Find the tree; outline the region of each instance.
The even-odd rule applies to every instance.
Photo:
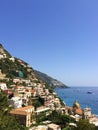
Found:
[[[73,129],[76,130],[95,130],[95,126],[94,125],[89,123],[89,121],[84,119],[85,120],[80,120],[77,124],[77,128]]]
[[[52,122],[57,124],[61,126],[63,128],[65,128],[66,127],[68,123],[73,122],[74,124],[75,120],[68,115],[58,113],[57,111],[53,111],[48,117],[48,119],[52,121]]]
[[[24,126],[19,125],[19,124],[14,117],[10,115],[10,113],[11,107],[9,107],[8,102],[7,96],[5,94],[1,89],[0,92],[0,130],[12,130],[10,129],[15,130],[27,130],[29,129]]]

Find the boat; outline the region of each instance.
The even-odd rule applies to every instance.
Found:
[[[87,94],[92,94],[94,92],[88,91]]]

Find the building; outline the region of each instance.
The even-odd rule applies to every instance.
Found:
[[[59,125],[51,123],[52,124],[48,124],[48,130],[61,130],[61,127]]]
[[[30,127],[33,121],[32,114],[33,116],[34,111],[34,107],[32,106],[26,106],[28,107],[23,107],[15,109],[14,109],[9,113],[14,116],[21,126],[22,125],[23,125],[27,127]]]
[[[83,110],[81,108],[79,103],[77,102],[79,101],[75,101],[72,108],[73,114],[76,115],[76,114],[82,116],[83,114]]]
[[[0,83],[0,89],[5,90],[7,90],[8,89],[6,83]]]
[[[74,100],[76,101],[73,103],[73,109],[80,109],[80,103],[79,105],[78,101]]]
[[[45,113],[47,114],[45,115],[49,115],[51,113],[51,109],[48,107],[47,107],[41,106],[43,107],[38,107],[36,111],[35,112],[36,115],[40,115],[39,114],[44,112]]]
[[[20,78],[14,78],[13,81],[15,83],[20,83]]]
[[[22,99],[19,97],[12,97],[12,98],[8,100],[9,104],[13,106],[14,108],[18,108],[22,107]]]
[[[14,110],[9,113],[12,115],[14,115],[15,119],[17,120],[20,125],[25,125],[23,126],[29,127],[31,125],[30,118],[30,113],[28,112],[22,111],[18,111]]]
[[[32,130],[48,130],[48,126],[44,125],[38,125],[40,126],[35,126],[29,129]]]
[[[96,125],[94,126],[98,126],[98,117],[96,115],[92,115],[92,117],[90,117],[89,121],[90,123]]]
[[[54,101],[56,107],[59,108],[61,107],[60,99],[59,98],[55,98]]]
[[[83,115],[83,110],[78,108],[77,110],[76,108],[75,114],[77,114],[81,116]]]
[[[9,58],[10,61],[15,62],[15,58],[13,57]]]
[[[84,118],[87,119],[90,117],[91,117],[91,108],[84,108],[83,113]]]
[[[7,57],[5,53],[1,53],[0,55],[0,59],[3,59]]]

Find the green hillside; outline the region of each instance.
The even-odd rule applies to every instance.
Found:
[[[54,87],[68,87],[59,81],[49,76],[48,75],[36,70],[35,71],[32,67],[31,68],[29,64],[22,60],[18,58],[12,57],[10,53],[5,49],[4,48],[1,43],[0,46],[0,72],[1,74],[5,74],[5,78],[11,78],[11,79],[19,77],[21,78],[28,79],[32,80],[37,79],[48,84],[49,86]]]

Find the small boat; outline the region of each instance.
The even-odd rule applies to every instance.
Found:
[[[88,91],[87,94],[92,94],[94,92]]]

